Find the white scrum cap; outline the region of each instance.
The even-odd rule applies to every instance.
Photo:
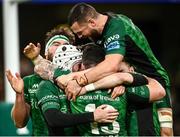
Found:
[[[70,45],[62,45],[58,47],[53,58],[53,64],[59,65],[57,66],[63,70],[68,70],[72,71],[72,66],[76,63],[81,61],[82,59],[82,52],[79,50],[78,50],[76,46]]]

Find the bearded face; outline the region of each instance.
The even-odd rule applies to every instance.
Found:
[[[95,40],[99,39],[100,35],[98,31],[94,29],[93,28],[90,32],[90,34],[89,39],[93,41],[97,41]]]

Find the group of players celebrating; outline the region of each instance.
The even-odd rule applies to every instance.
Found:
[[[34,74],[27,76],[22,79],[17,72],[14,77],[9,69],[6,71],[6,75],[12,87],[16,93],[16,98],[15,103],[12,109],[12,118],[16,126],[20,128],[25,127],[30,116],[32,120],[33,136],[53,136],[64,135],[73,136],[73,135],[88,136],[173,136],[173,127],[172,112],[170,96],[170,84],[168,76],[166,72],[154,55],[144,35],[138,27],[127,17],[121,14],[107,13],[102,14],[96,11],[94,7],[85,3],[78,3],[70,11],[68,17],[68,22],[69,26],[64,25],[59,26],[47,33],[45,43],[45,59],[40,54],[41,47],[39,43],[36,44],[30,43],[25,47],[24,52],[25,56],[31,60],[34,64]],[[89,38],[92,42],[79,46],[75,45],[75,34],[80,39]]]

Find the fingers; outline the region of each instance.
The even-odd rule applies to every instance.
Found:
[[[76,99],[76,95],[73,95],[72,98],[73,101],[77,100]]]
[[[112,98],[114,99],[119,96],[123,94],[125,92],[125,88],[122,86],[118,86],[120,87],[115,87],[111,95]]]
[[[15,74],[17,78],[17,79],[21,79],[21,77],[19,73],[15,73]]]
[[[106,119],[104,119],[104,122],[113,123],[111,122],[115,121],[119,114],[116,110],[116,112],[112,112],[108,111],[108,114],[106,115],[108,115]]]
[[[25,47],[23,52],[26,53],[30,52],[34,47],[35,49],[35,45],[32,43],[30,43]]]
[[[104,119],[102,119],[101,123],[110,123],[114,122],[117,118],[119,114],[118,112],[113,113],[109,113],[108,111],[106,118],[105,116]]]
[[[115,118],[119,117],[117,115],[115,116],[109,116],[107,120],[113,120],[113,121],[117,119]]]
[[[112,123],[116,120],[117,116],[115,117],[114,117],[107,119],[105,119],[101,122],[104,123]]]
[[[114,91],[116,92],[112,92],[111,97],[113,99],[114,99],[120,95],[120,92]]]
[[[108,106],[104,104],[98,107],[96,108],[99,109],[104,109]]]
[[[114,114],[112,113],[116,114],[119,112],[115,109],[108,109],[108,111],[107,112],[111,114]]]
[[[68,100],[71,100],[73,96],[73,94],[72,93],[68,93],[67,96]]]
[[[119,114],[120,113],[116,111],[112,112],[109,112],[108,110],[108,116],[111,116],[109,117],[114,116],[118,116]]]
[[[10,70],[7,70],[6,72],[6,76],[9,82],[11,82],[11,81],[13,77],[13,76]]]
[[[39,43],[37,43],[37,46],[40,50],[41,48],[41,44]]]

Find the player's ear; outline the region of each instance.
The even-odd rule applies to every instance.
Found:
[[[88,23],[90,26],[91,27],[95,27],[96,25],[96,21],[92,18],[91,17],[88,21]]]
[[[134,72],[134,67],[132,66],[129,68],[130,72]]]
[[[84,67],[83,63],[81,63],[81,70],[85,70],[85,65]]]

